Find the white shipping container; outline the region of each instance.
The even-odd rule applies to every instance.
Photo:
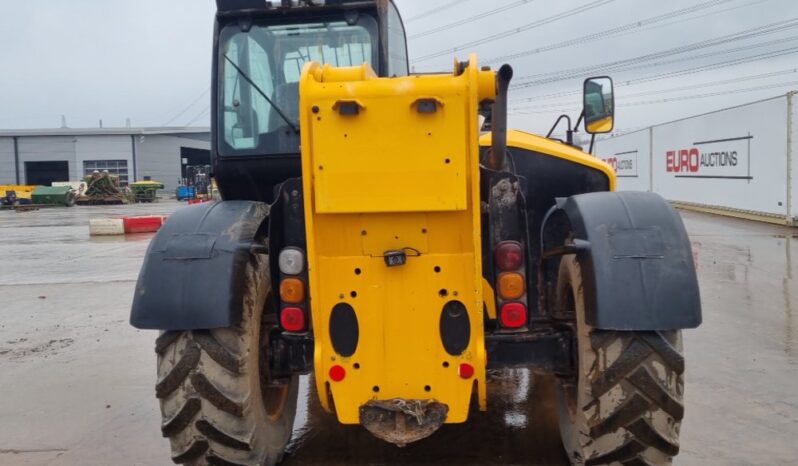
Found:
[[[792,93],[786,95],[654,126],[644,130],[598,141],[596,155],[617,168],[619,190],[651,190],[676,203],[685,206],[792,224],[798,208],[798,194],[791,184],[797,169],[793,160],[791,141],[798,136]]]
[[[618,190],[651,191],[651,128],[646,129],[626,134],[597,142],[596,149],[596,154],[616,170]]]

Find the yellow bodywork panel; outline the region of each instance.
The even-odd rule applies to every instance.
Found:
[[[368,66],[340,68],[310,62],[304,68],[300,83],[301,148],[312,322],[315,341],[315,378],[322,406],[331,411],[333,405],[341,423],[359,423],[359,408],[371,400],[404,399],[433,400],[448,405],[447,423],[465,422],[476,380],[480,407],[485,410],[485,352],[483,322],[483,286],[481,256],[477,103],[495,97],[495,72],[478,70],[474,56],[463,73],[378,79]],[[440,327],[443,305],[452,299],[464,303],[469,318],[470,336],[462,354],[450,355],[443,346]],[[330,316],[334,305],[347,302],[356,312],[359,336],[355,353],[346,358],[335,352],[330,335]],[[406,264],[388,267],[383,256],[390,250],[406,251]],[[328,372],[335,364],[344,367],[346,376],[338,382],[331,379]],[[463,362],[475,367],[474,377],[462,379],[457,370]]]
[[[515,147],[545,154],[555,157],[560,158],[592,168],[602,172],[608,177],[610,191],[615,191],[616,187],[616,174],[613,168],[609,165],[596,157],[568,145],[555,140],[513,129],[508,131],[507,136],[507,146],[510,151]],[[488,147],[491,145],[491,133],[486,133],[481,136],[479,142],[481,146]]]

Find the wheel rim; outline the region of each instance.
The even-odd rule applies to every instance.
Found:
[[[282,416],[289,392],[289,387],[286,383],[279,386],[266,386],[261,388],[265,410],[268,417],[273,420],[279,420]]]

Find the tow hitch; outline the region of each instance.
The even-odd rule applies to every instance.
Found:
[[[437,430],[445,421],[448,411],[448,406],[434,400],[408,400],[396,398],[388,400],[371,400],[360,407],[360,422],[372,434],[381,439],[401,447],[429,436]]]

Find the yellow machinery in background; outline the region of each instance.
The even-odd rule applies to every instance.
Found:
[[[32,193],[36,187],[35,185],[0,185],[0,199],[6,199],[9,193],[13,192],[16,199],[26,199],[30,200]]]

